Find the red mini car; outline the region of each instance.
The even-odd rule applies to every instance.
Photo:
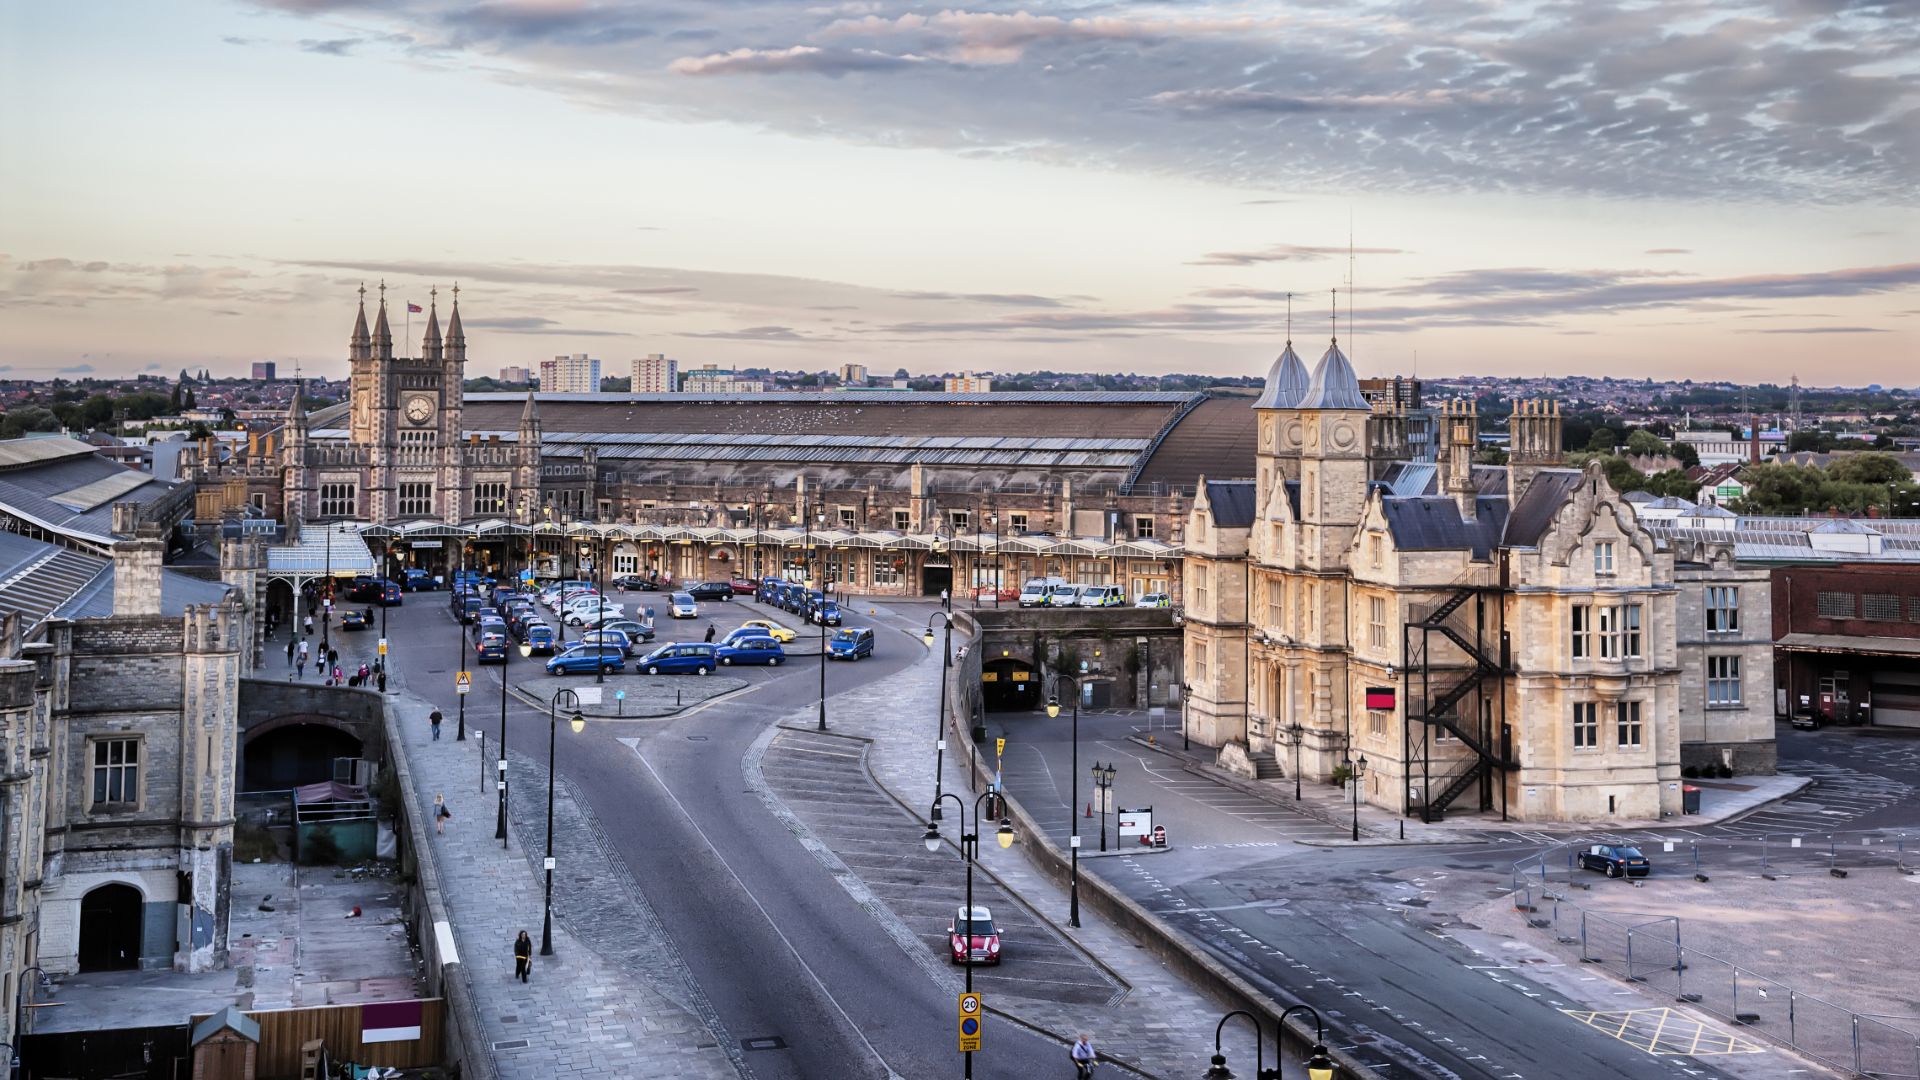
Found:
[[[966,964],[971,954],[971,962],[978,964],[999,964],[1001,956],[1001,940],[988,907],[974,906],[970,921],[965,907],[958,907],[949,928],[949,948],[951,963]]]
[[[757,583],[751,580],[736,577],[731,579],[729,583],[731,588],[736,595],[754,595],[758,589]]]

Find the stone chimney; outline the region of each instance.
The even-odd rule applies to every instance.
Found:
[[[1444,402],[1441,429],[1442,444],[1440,465],[1442,492],[1455,500],[1463,520],[1477,519],[1477,490],[1472,473],[1473,458],[1478,449],[1477,404],[1473,399],[1455,399]]]
[[[1749,420],[1750,433],[1749,464],[1758,464],[1762,461],[1759,423],[1757,415],[1750,415]]]
[[[1517,503],[1540,468],[1554,467],[1565,463],[1562,451],[1562,420],[1558,402],[1547,399],[1514,400],[1509,423],[1510,441],[1508,463],[1508,492],[1510,500]]]
[[[139,504],[131,502],[116,502],[111,507],[111,532],[117,537],[130,538],[134,536],[138,528],[140,512]]]
[[[115,575],[113,593],[113,613],[114,617],[133,616],[153,616],[161,613],[161,571],[165,547],[165,540],[153,528],[141,528],[135,538],[117,541],[113,548]]]

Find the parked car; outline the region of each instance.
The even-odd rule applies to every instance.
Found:
[[[617,589],[623,591],[658,591],[659,586],[654,580],[635,575],[621,575],[612,579],[611,584]]]
[[[760,619],[749,619],[741,625],[741,630],[757,630],[783,644],[792,642],[798,637],[797,633],[793,630],[770,620]]]
[[[1074,584],[1062,584],[1053,586],[1048,590],[1044,606],[1055,607],[1073,607],[1078,605],[1078,600],[1085,586]]]
[[[756,584],[752,579],[734,578],[728,582],[735,595],[753,595],[756,590]]]
[[[872,656],[874,649],[874,634],[872,629],[863,627],[843,627],[832,635],[829,641],[829,659],[857,660],[865,656]]]
[[[589,597],[570,604],[565,608],[565,621],[568,625],[581,626],[624,617],[625,613],[624,605],[597,597]]]
[[[1062,579],[1049,577],[1047,578],[1033,578],[1024,583],[1018,595],[1018,602],[1021,607],[1046,606],[1048,593],[1055,587],[1066,584]]]
[[[717,666],[717,648],[711,644],[697,643],[674,643],[660,646],[635,662],[635,669],[650,675],[679,673],[708,674]]]
[[[485,588],[493,584],[493,578],[477,570],[455,570],[452,582],[453,587]]]
[[[1093,585],[1084,587],[1078,596],[1077,607],[1116,607],[1125,605],[1124,590],[1118,585]]]
[[[697,601],[704,600],[731,601],[735,591],[728,582],[699,582],[685,588],[685,592]]]
[[[837,602],[829,599],[823,601],[814,607],[810,613],[810,621],[829,626],[840,626],[843,620],[841,611]]]
[[[1001,957],[1001,940],[988,907],[975,905],[970,911],[964,906],[956,908],[948,930],[950,961],[956,964],[999,964]]]
[[[615,672],[624,670],[625,655],[621,650],[608,646],[594,646],[575,644],[547,661],[546,670],[549,674],[563,674],[592,673],[596,671]]]
[[[638,650],[640,643],[619,630],[598,629],[600,630],[585,630],[579,639],[582,644],[591,645],[605,645],[619,648],[623,656],[631,656]]]
[[[1153,592],[1144,594],[1135,601],[1133,606],[1137,608],[1164,608],[1173,606],[1170,594],[1162,592]]]
[[[763,664],[776,667],[784,661],[785,655],[781,645],[772,638],[764,635],[735,637],[715,650],[718,660],[722,665],[747,664]]]
[[[521,641],[531,655],[553,655],[556,645],[556,636],[552,627],[543,622],[529,622],[524,624],[524,629],[521,635]]]
[[[431,573],[423,569],[417,568],[408,568],[402,572],[400,582],[405,591],[432,591],[437,588],[439,583]]]
[[[698,606],[693,597],[683,592],[676,592],[671,595],[669,606],[669,613],[672,618],[698,618]]]
[[[348,599],[357,602],[369,602],[378,603],[384,606],[396,606],[403,602],[401,586],[396,582],[381,578],[362,577],[354,579],[348,591]]]
[[[599,630],[617,630],[627,635],[632,643],[651,642],[656,635],[653,627],[629,618],[610,620],[598,625]]]
[[[1651,867],[1648,859],[1636,847],[1600,844],[1591,846],[1577,855],[1579,868],[1603,872],[1609,877],[1644,877],[1650,874]]]

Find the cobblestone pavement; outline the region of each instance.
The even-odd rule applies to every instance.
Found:
[[[1028,862],[1018,843],[1006,851],[989,841],[981,845],[981,866],[1060,933],[1100,960],[1130,990],[1118,1004],[1051,1002],[988,996],[988,1007],[1069,1043],[1076,1032],[1089,1032],[1100,1050],[1152,1077],[1200,1076],[1213,1052],[1211,1034],[1226,1008],[1154,959],[1139,943],[1092,912],[1083,908],[1080,929],[1067,928],[1067,894]],[[832,732],[869,741],[866,764],[874,781],[913,813],[923,813],[934,789],[934,739],[940,665],[920,662],[895,675],[828,700],[829,724]],[[904,638],[888,638],[885,648],[921,647],[916,640],[932,605],[879,605],[880,616],[868,619],[883,634],[904,633]],[[949,741],[944,769],[945,787],[972,802],[961,757],[972,748]],[[1222,1044],[1233,1063],[1253,1062],[1254,1048],[1248,1024],[1229,1024]],[[836,860],[827,843],[796,823],[816,854],[831,867]],[[782,726],[811,727],[815,716],[809,707],[782,719]],[[861,882],[840,873],[841,884],[872,909],[873,896],[860,894]],[[926,946],[909,932],[901,946],[917,959],[926,957]],[[955,907],[964,886],[963,868],[955,860],[951,870]],[[775,756],[770,751],[758,762],[749,758],[749,773]],[[774,729],[758,745],[764,748],[782,733]],[[942,829],[950,839],[957,835],[957,821]]]
[[[692,984],[665,934],[618,861],[610,857],[598,825],[562,784],[556,803],[556,889],[555,956],[535,956],[530,983],[514,980],[511,944],[518,930],[527,929],[538,944],[541,930],[545,771],[515,754],[510,761],[511,851],[495,838],[497,792],[484,786],[485,766],[495,751],[476,738],[456,743],[449,729],[437,743],[430,739],[427,702],[402,692],[394,701],[415,783],[417,804],[429,812],[436,794],[443,794],[453,815],[443,835],[432,837],[459,949],[473,976],[477,1007],[503,1078],[642,1076],[718,1080],[743,1075]]]

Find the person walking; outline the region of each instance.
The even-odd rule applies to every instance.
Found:
[[[944,610],[951,611],[950,590],[944,587],[941,591],[941,603]]]
[[[433,741],[439,741],[441,736],[441,727],[443,720],[443,714],[437,707],[431,712],[429,717]]]
[[[443,834],[446,821],[452,817],[450,810],[446,805],[442,794],[436,794],[434,809],[432,813],[435,825],[436,834]]]
[[[1090,1036],[1084,1032],[1079,1034],[1070,1051],[1070,1056],[1076,1068],[1076,1080],[1089,1080],[1098,1059],[1097,1053],[1090,1040]]]
[[[711,643],[715,640],[716,632],[715,626],[710,622],[706,629],[704,639],[706,643]]]
[[[326,651],[327,655],[327,662],[329,665],[337,668],[338,664],[339,656],[337,648],[329,646]],[[336,670],[336,676],[339,674]]]
[[[290,668],[293,663],[296,650],[296,642],[294,638],[290,637],[286,649],[287,664]]]
[[[305,640],[301,640],[297,652],[297,670],[300,677],[304,678],[304,670],[309,658],[309,645]]]
[[[314,628],[313,618],[310,613],[304,616],[303,623],[305,636],[312,636]]]
[[[528,983],[533,952],[533,946],[529,933],[523,929],[514,941],[513,951],[515,960],[515,975],[523,983]]]

